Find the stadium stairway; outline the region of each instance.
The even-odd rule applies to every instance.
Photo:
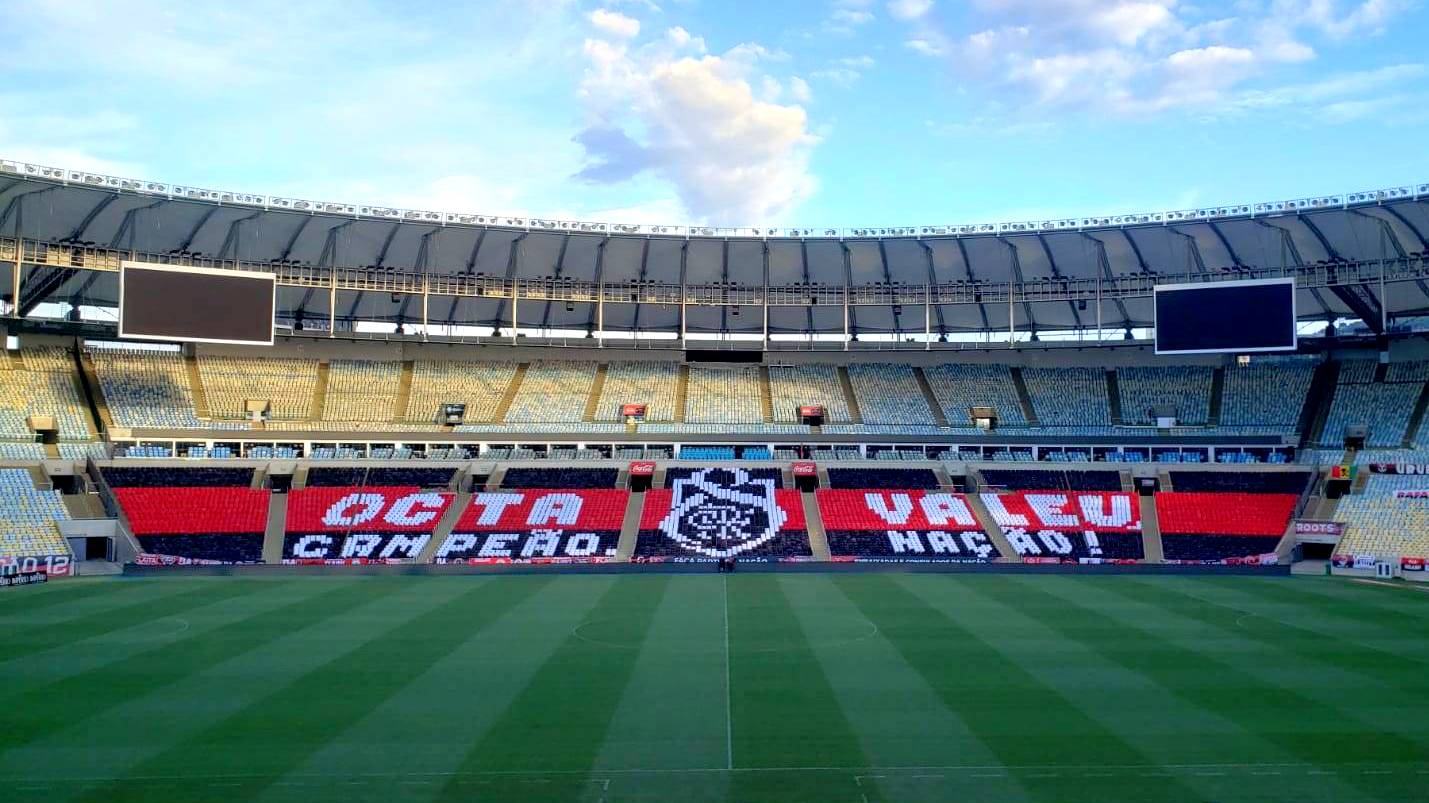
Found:
[[[105,399],[101,391],[97,373],[92,360],[81,352],[75,351],[75,359],[83,396],[87,403],[92,417],[101,432],[108,432],[112,430],[113,420]]]
[[[594,422],[600,405],[608,372],[608,363],[600,363],[597,368],[585,409],[581,420],[585,422]]]
[[[1105,373],[1106,377],[1109,406],[1110,423],[1114,426],[1124,425],[1123,414],[1119,389],[1119,379],[1115,370],[1107,370]]]
[[[1003,557],[1003,562],[1014,563],[1022,563],[1022,559],[1019,553],[1014,549],[999,525],[983,503],[979,493],[967,493],[965,498],[977,519],[982,525],[989,538]]]
[[[212,417],[206,394],[206,390],[200,374],[196,355],[189,354],[184,357],[184,362],[193,401],[194,416],[202,420],[208,420]]]
[[[762,419],[764,423],[773,423],[774,419],[772,396],[768,367],[761,365],[759,369],[759,382]]]
[[[432,563],[438,549],[451,533],[458,522],[462,514],[470,504],[472,493],[463,491],[455,494],[452,504],[446,510],[433,531],[431,537],[415,559],[414,563],[425,564]]]
[[[950,426],[944,410],[921,368],[915,367],[913,370],[914,376],[923,395],[926,404],[938,426]]]
[[[628,499],[617,547],[615,562],[629,562],[636,547],[646,494],[642,492],[636,493],[632,492]]]
[[[689,374],[689,364],[681,364],[679,369],[674,404],[674,422],[684,422],[688,394]]]
[[[814,492],[805,491],[800,493],[807,533],[813,560],[821,562],[828,562],[831,558],[826,532],[824,528]]]
[[[330,364],[325,360],[319,362],[316,372],[317,376],[314,386],[311,414],[315,419],[321,419],[325,409],[325,402],[330,369]]]
[[[1033,407],[1021,370],[1020,366],[1011,366],[1010,371],[1021,407],[1028,426],[1035,427],[1040,426]]]
[[[398,388],[393,410],[394,420],[406,420],[410,403],[414,374],[414,361],[408,360],[402,362]]]
[[[1328,418],[1339,374],[1339,361],[1327,360],[1316,367],[1307,396],[1305,406],[1298,421],[1298,430],[1301,434],[1300,446],[1303,448],[1319,442],[1319,438]]]
[[[849,413],[851,423],[861,424],[863,421],[856,395],[853,390],[846,366],[839,366],[836,371]]]
[[[503,422],[523,383],[526,374],[529,368],[529,363],[522,363],[518,364],[510,382],[503,394],[495,410],[489,419],[478,419],[493,422]]]
[[[1154,496],[1138,496],[1140,506],[1144,563],[1162,563],[1165,559]]]
[[[1213,371],[1211,392],[1209,401],[1208,416],[1208,424],[1213,427],[1219,426],[1220,420],[1225,378],[1225,367],[1216,367]]]
[[[262,561],[266,564],[282,564],[284,540],[286,529],[288,495],[275,493],[269,495],[268,514],[265,530],[262,552]]]
[[[1408,448],[1414,444],[1419,430],[1422,425],[1426,409],[1429,405],[1429,383],[1426,383],[1419,395],[1409,421],[1402,444],[1403,447]]]

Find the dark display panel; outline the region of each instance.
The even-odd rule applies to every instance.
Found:
[[[271,274],[124,263],[121,269],[120,335],[124,338],[263,345],[273,344],[275,277]]]
[[[1188,353],[1294,351],[1297,345],[1294,283],[1292,279],[1217,282],[1212,284],[1162,286],[1155,288],[1156,353],[1161,354]]]

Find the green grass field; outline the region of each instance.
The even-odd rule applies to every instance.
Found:
[[[13,801],[668,801],[1424,801],[1429,794],[1429,594],[1325,579],[736,574],[684,576],[389,577],[72,581],[0,593],[0,779],[0,800]]]

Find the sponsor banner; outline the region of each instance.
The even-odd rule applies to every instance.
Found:
[[[1331,535],[1337,537],[1344,535],[1345,524],[1340,522],[1317,520],[1302,520],[1296,520],[1294,532],[1298,535]]]
[[[184,535],[188,534],[263,533],[266,527],[270,491],[236,487],[120,487],[112,491],[136,536]]]
[[[791,464],[793,477],[810,477],[817,476],[817,464],[813,461],[796,461]]]
[[[1372,555],[1354,555],[1352,567],[1358,569],[1374,569],[1377,563],[1376,557]]]
[[[1369,468],[1372,473],[1418,475],[1429,475],[1429,464],[1411,463],[1370,463]]]
[[[705,561],[728,557],[778,559],[810,556],[801,496],[798,491],[777,489],[775,479],[739,468],[716,467],[694,471],[675,480],[670,488],[653,490],[646,494],[636,551],[637,557]]]
[[[557,560],[589,562],[605,561],[615,556],[629,495],[628,491],[610,489],[549,490],[530,490],[475,493],[450,534],[437,548],[433,557],[437,563],[458,563],[474,561],[513,562],[547,562]]]
[[[1398,490],[1394,491],[1394,498],[1418,499],[1429,498],[1429,490],[1407,489],[1409,490]]]
[[[437,562],[452,565],[469,565],[473,566],[526,564],[537,565],[569,565],[591,563],[607,563],[613,558],[606,556],[593,556],[588,558],[554,557],[524,559],[502,558],[498,557],[439,560]]]
[[[655,461],[645,461],[632,461],[629,465],[629,476],[654,476],[656,465]]]
[[[25,575],[26,574],[42,573],[52,577],[62,577],[71,576],[73,564],[72,557],[68,555],[53,555],[49,556],[0,556],[0,577]]]
[[[335,566],[372,565],[396,565],[410,562],[405,559],[360,558],[338,559],[291,559],[285,558],[281,562],[286,565],[331,565]]]
[[[211,560],[185,557],[172,555],[149,553],[140,553],[134,556],[133,563],[143,566],[175,566],[198,565],[225,565],[227,561]]]
[[[1401,557],[1401,570],[1405,572],[1425,572],[1426,562],[1425,558],[1419,557]]]
[[[621,410],[622,417],[629,418],[633,417],[638,418],[642,418],[646,417],[647,405],[638,403],[627,403],[622,405]]]
[[[49,576],[48,572],[31,572],[27,573],[0,576],[0,588],[7,587],[23,586],[47,583]]]

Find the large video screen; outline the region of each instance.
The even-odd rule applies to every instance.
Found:
[[[195,268],[125,261],[121,266],[120,289],[120,334],[121,338],[258,345],[272,345],[276,280],[272,273]]]
[[[1231,281],[1202,284],[1165,285],[1154,287],[1156,354],[1185,354],[1227,352],[1237,353],[1291,351],[1297,348],[1294,279],[1278,279]]]

